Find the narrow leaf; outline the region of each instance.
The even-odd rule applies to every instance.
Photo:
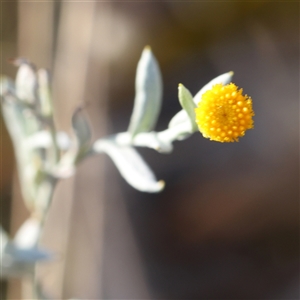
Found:
[[[40,69],[37,73],[38,81],[38,92],[40,103],[40,107],[42,115],[48,117],[52,116],[53,111],[51,94],[50,87],[50,75],[48,71],[44,69]]]
[[[76,137],[78,141],[79,145],[80,148],[84,148],[90,143],[91,139],[91,132],[90,125],[87,118],[83,112],[82,111],[82,107],[78,107],[75,111],[72,117],[72,126],[74,130]]]
[[[29,248],[37,246],[38,240],[40,235],[41,225],[36,218],[28,218],[22,225],[18,230],[14,238],[14,244],[19,247],[22,248]]]
[[[122,146],[118,145],[115,141],[111,140],[98,140],[94,145],[94,150],[97,152],[103,152],[110,156],[113,161],[121,174],[126,181],[132,186],[139,191],[152,193],[159,192],[164,188],[164,181],[157,181],[152,171],[139,154],[133,147],[126,146]]]
[[[36,100],[37,87],[38,83],[37,82],[37,78],[35,70],[35,67],[27,60],[23,58],[19,58],[13,61],[13,63],[19,67],[16,77],[16,93],[18,98],[23,101],[27,103],[33,104]]]
[[[194,131],[197,127],[197,125],[195,121],[195,110],[196,106],[194,102],[193,101],[193,97],[189,90],[182,84],[179,84],[178,91],[178,93],[179,101],[183,109],[185,110],[189,117],[193,129]]]
[[[136,92],[133,111],[130,122],[128,131],[134,136],[138,133],[151,131],[155,126],[161,109],[162,93],[162,81],[159,66],[150,48],[151,47],[146,47],[143,52],[137,67],[136,80],[135,84]]]

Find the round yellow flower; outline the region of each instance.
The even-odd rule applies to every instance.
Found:
[[[235,84],[231,83],[226,85],[218,84],[214,85],[211,90],[209,90],[203,94],[197,108],[195,108],[196,118],[196,122],[198,125],[200,131],[205,138],[209,138],[211,140],[222,142],[231,142],[238,141],[239,137],[244,136],[246,130],[253,128],[253,119],[254,113],[252,107],[252,101],[250,97],[242,94],[242,89],[239,89]]]

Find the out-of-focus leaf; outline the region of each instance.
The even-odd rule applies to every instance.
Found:
[[[29,248],[37,246],[38,241],[40,234],[41,229],[40,222],[35,218],[28,218],[22,225],[18,230],[14,238],[14,243],[17,247],[22,248]]]
[[[19,99],[24,102],[32,104],[36,101],[37,95],[37,86],[38,86],[36,73],[35,68],[27,59],[22,58],[18,58],[12,62],[19,67],[16,77],[16,94]]]
[[[40,249],[36,248],[20,248],[16,247],[13,245],[9,245],[9,247],[7,247],[7,255],[10,255],[13,260],[17,263],[33,263],[37,261],[42,261],[49,260],[53,257],[51,253],[45,250]]]
[[[40,164],[40,158],[37,152],[30,149],[26,146],[26,139],[28,135],[34,132],[34,128],[35,126],[34,121],[27,120],[24,115],[25,113],[24,108],[20,107],[17,103],[6,98],[14,97],[10,95],[6,95],[4,101],[2,101],[2,111],[3,115],[6,125],[14,146],[14,150],[16,158],[22,192],[24,200],[30,210],[35,199],[33,182]]]
[[[38,83],[38,93],[40,102],[40,106],[41,112],[43,116],[49,117],[52,115],[53,111],[51,95],[50,84],[50,75],[48,71],[44,69],[40,69],[37,73]]]
[[[133,111],[128,130],[134,138],[137,133],[151,131],[155,126],[161,109],[162,95],[162,82],[160,68],[150,48],[151,47],[146,47],[143,52],[138,64],[137,68],[135,86],[136,92]]]
[[[164,181],[157,181],[152,171],[139,154],[134,148],[127,146],[122,146],[118,145],[115,141],[111,140],[102,140],[98,140],[94,145],[94,151],[99,152],[103,152],[110,156],[113,161],[121,174],[126,181],[132,186],[139,191],[153,193],[161,191],[164,187]]]
[[[38,120],[30,108],[24,103],[24,104],[11,93],[10,92],[6,93],[4,91],[3,101],[1,101],[2,107],[2,112],[5,122],[7,128],[9,132],[12,139],[17,141],[21,140],[26,136],[31,134],[35,132],[41,128],[40,124]]]
[[[15,93],[15,85],[13,81],[8,77],[3,75],[0,75],[0,96],[3,97],[8,94],[10,94],[14,95]]]
[[[5,248],[4,252],[1,256],[0,266],[1,270],[0,275],[1,278],[20,277],[32,274],[35,266],[35,263],[39,261],[47,261],[52,259],[53,257],[51,253],[47,251],[34,248],[30,249],[19,249],[13,246],[13,244],[8,244]]]
[[[82,111],[82,107],[78,107],[75,111],[72,117],[72,126],[79,144],[79,148],[85,148],[90,143],[91,139],[91,131],[89,123],[86,116]]]
[[[53,259],[53,254],[48,251],[41,249],[36,248],[36,239],[35,237],[37,233],[37,224],[32,224],[35,222],[31,220],[25,222],[18,233],[15,240],[10,240],[5,232],[1,226],[1,242],[0,253],[1,257],[0,262],[0,277],[3,278],[16,277],[20,277],[32,274],[35,266],[35,263],[39,261],[47,261]],[[29,242],[26,241],[26,235],[27,237]]]

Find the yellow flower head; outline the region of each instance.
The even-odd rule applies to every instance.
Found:
[[[195,108],[196,118],[196,122],[198,125],[200,131],[205,138],[209,138],[212,140],[222,142],[231,142],[238,141],[239,137],[244,136],[246,130],[253,128],[253,119],[254,113],[252,107],[252,101],[250,97],[242,94],[242,89],[239,89],[235,84],[231,83],[226,85],[220,84],[216,84],[209,90],[203,94],[197,108]]]

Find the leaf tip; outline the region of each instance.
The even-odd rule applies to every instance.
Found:
[[[165,181],[161,180],[159,182],[158,180],[158,184],[161,191],[165,186]]]
[[[148,51],[151,52],[152,50],[150,45],[146,45],[144,48],[144,51]]]

